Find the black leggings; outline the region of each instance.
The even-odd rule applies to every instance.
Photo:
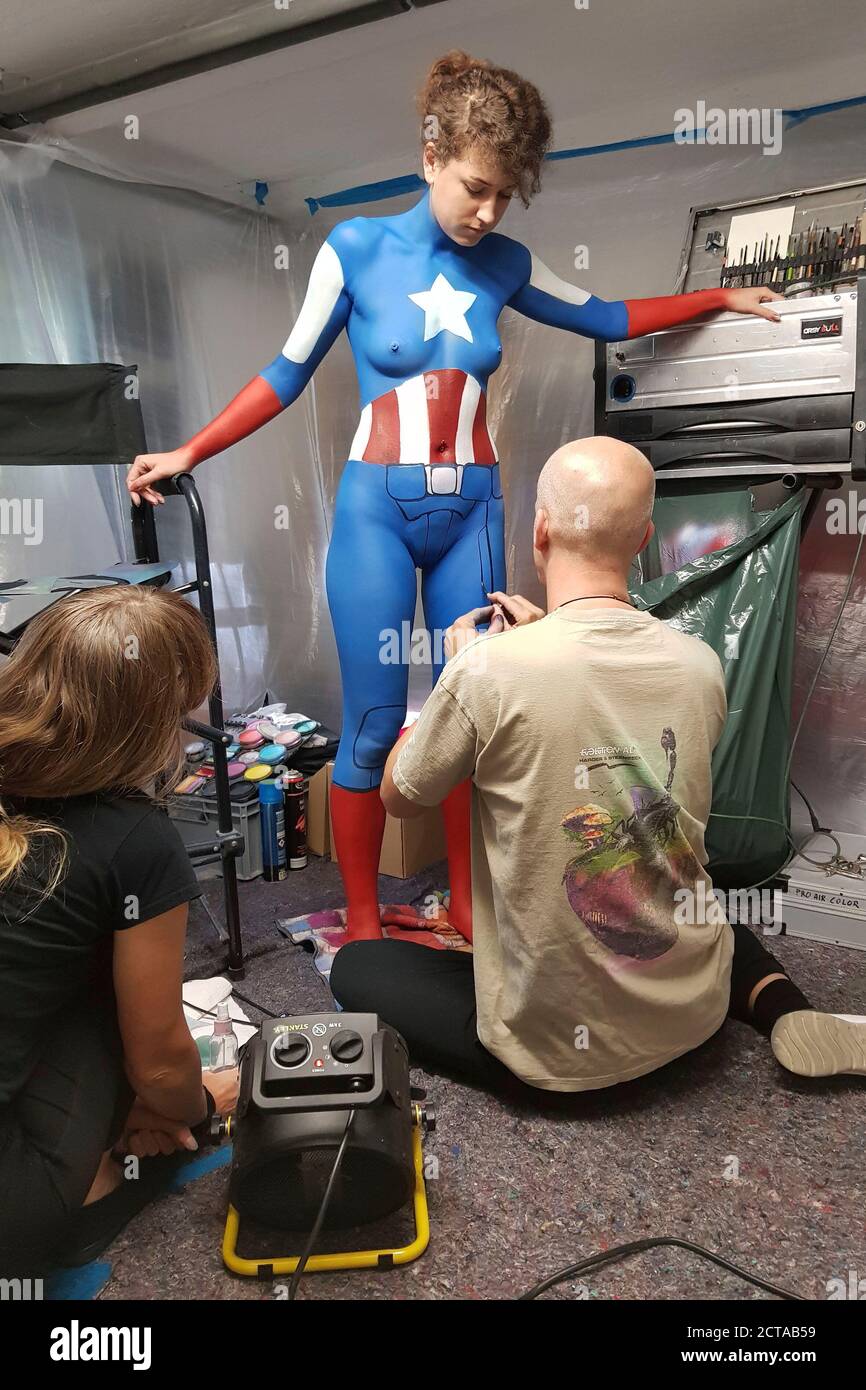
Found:
[[[113,994],[105,998],[88,995],[84,1003],[64,1013],[50,1033],[22,1091],[0,1113],[0,1273],[5,1277],[41,1277],[50,1272],[71,1217],[80,1209],[95,1177],[102,1154],[120,1137],[135,1095],[126,1078]]]
[[[472,954],[434,949],[414,943],[385,939],[347,943],[336,954],[330,974],[330,988],[341,1007],[352,1012],[373,1012],[397,1030],[406,1041],[412,1061],[505,1094],[539,1096],[539,1089],[526,1086],[478,1040]],[[732,924],[734,939],[729,1016],[749,1022],[748,1000],[755,985],[769,974],[786,973],[753,932],[743,924]]]

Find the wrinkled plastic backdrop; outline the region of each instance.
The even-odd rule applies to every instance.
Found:
[[[412,205],[419,194],[308,214],[281,225],[252,204],[248,212],[196,194],[105,178],[57,161],[44,147],[0,142],[0,358],[21,361],[118,361],[140,365],[143,411],[151,450],[174,447],[205,422],[281,348],[302,301],[309,267],[330,227],[346,216],[392,214]],[[340,720],[337,656],[324,596],[324,564],[337,479],[357,422],[358,400],[351,354],[343,335],[298,403],[255,436],[196,470],[209,524],[226,706],[257,701],[265,689],[333,724]],[[543,190],[528,211],[514,204],[500,229],[522,240],[556,273],[608,299],[670,293],[677,276],[689,209],[865,176],[866,116],[857,108],[810,119],[787,130],[781,154],[765,157],[758,148],[657,146],[548,163]],[[503,466],[507,509],[507,554],[511,587],[539,599],[529,548],[535,478],[553,448],[592,431],[592,343],[530,322],[506,309],[500,321],[504,363],[491,386],[491,420]],[[798,748],[793,773],[826,822],[851,831],[864,827],[866,608],[859,583],[819,682]],[[41,556],[18,537],[0,536],[0,571],[5,576],[81,570],[130,555],[123,479],[44,472],[40,479],[46,519]],[[830,536],[821,505],[802,553],[794,685],[794,714],[817,663],[852,561],[857,535]],[[182,502],[170,501],[157,516],[163,557],[183,559],[191,553]],[[32,495],[34,481],[9,468],[0,481],[1,495]],[[425,671],[414,671],[410,695],[417,706],[430,684]],[[292,516],[288,529],[277,529],[274,515],[284,503]],[[586,246],[589,269],[574,270],[577,248]],[[288,247],[288,269],[278,268],[278,247]]]

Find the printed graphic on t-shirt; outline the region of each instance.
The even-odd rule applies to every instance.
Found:
[[[675,734],[671,728],[663,728],[660,742],[666,758],[667,776],[663,787],[636,750],[603,746],[583,751],[591,799],[562,817],[562,830],[578,851],[567,863],[562,880],[571,908],[596,939],[616,955],[649,961],[668,953],[680,936],[674,916],[678,889],[695,891],[700,866],[676,820],[680,807],[671,793],[677,760]]]

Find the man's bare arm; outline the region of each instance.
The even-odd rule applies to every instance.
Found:
[[[380,788],[380,795],[387,813],[399,819],[418,818],[427,808],[407,798],[398,790],[393,780],[393,767],[403,746],[403,741],[410,730],[403,731],[388,755]]]

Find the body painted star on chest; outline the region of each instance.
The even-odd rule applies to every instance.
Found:
[[[476,294],[455,289],[443,274],[439,272],[430,289],[409,295],[410,300],[423,310],[425,316],[424,331],[424,342],[428,341],[444,331],[451,332],[470,343],[474,341],[471,330],[466,319],[466,313],[477,298]]]

